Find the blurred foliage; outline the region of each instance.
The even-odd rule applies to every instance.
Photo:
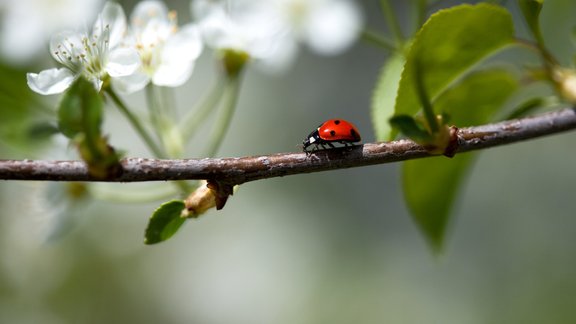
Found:
[[[540,15],[542,8],[543,4],[543,0],[518,0],[518,4],[523,14],[525,21],[528,26],[531,33],[538,44],[541,48],[545,48],[544,43],[542,32],[540,26]]]
[[[381,141],[388,141],[393,131],[392,127],[388,120],[394,113],[395,102],[401,77],[405,62],[404,54],[396,52],[391,57],[387,59],[380,73],[376,87],[373,93],[371,109],[373,126],[375,133],[376,140]]]
[[[0,59],[0,149],[4,144],[5,148],[9,148],[17,154],[25,154],[42,147],[56,130],[53,122],[54,118],[34,93],[30,91],[26,83],[25,70],[3,63]]]

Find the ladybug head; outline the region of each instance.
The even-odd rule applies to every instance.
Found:
[[[319,131],[315,130],[306,137],[303,142],[303,151],[305,151],[306,152],[308,147],[312,145],[317,145],[318,143],[319,137],[318,132]]]
[[[303,151],[307,152],[307,148],[313,144],[314,138],[312,137],[307,137],[303,142],[302,147]]]

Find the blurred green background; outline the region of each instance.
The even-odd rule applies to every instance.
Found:
[[[480,156],[456,207],[444,254],[435,257],[411,220],[402,200],[399,163],[257,181],[241,186],[222,211],[211,211],[198,220],[190,221],[170,241],[154,246],[143,245],[143,230],[158,202],[126,204],[95,201],[73,208],[70,230],[50,240],[59,213],[42,199],[46,191],[57,192],[57,184],[5,181],[0,184],[0,323],[456,323],[575,323],[576,319],[576,222],[573,199],[576,188],[574,132],[484,151]],[[372,88],[387,54],[360,41],[353,49],[338,57],[318,57],[304,50],[291,70],[281,75],[271,75],[249,68],[238,108],[219,156],[238,156],[295,151],[305,135],[326,118],[340,117],[354,122],[362,132],[364,142],[373,141],[369,111]],[[0,158],[51,158],[73,156],[62,139],[52,139],[60,151],[49,150],[45,139],[32,146],[19,139],[30,121],[51,119],[28,107],[40,98],[23,88],[20,98],[0,107]],[[573,50],[565,22],[576,14],[570,1],[557,1],[556,11],[545,11],[543,21],[550,47],[566,62]],[[209,51],[204,53],[190,82],[174,91],[180,108],[185,110],[205,92],[214,78],[214,62]],[[116,148],[130,148],[130,156],[148,155],[117,111],[108,108],[105,128]],[[25,63],[2,60],[1,91],[24,84],[26,72],[52,66],[46,52]],[[377,1],[361,2],[369,26],[382,27]],[[178,9],[181,22],[188,21],[188,1],[171,1],[168,7]],[[115,188],[126,192],[151,184],[114,184]],[[393,3],[404,20],[409,16],[402,0]],[[142,93],[127,97],[132,106],[143,105]],[[191,151],[202,151],[202,139],[196,140]],[[127,13],[134,3],[124,3]]]

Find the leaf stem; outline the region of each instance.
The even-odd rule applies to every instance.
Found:
[[[145,94],[147,106],[150,115],[150,119],[152,126],[153,126],[157,136],[158,136],[160,141],[161,140],[160,131],[161,127],[160,124],[160,120],[159,103],[154,92],[154,87],[150,82],[145,88]]]
[[[381,0],[380,3],[381,9],[383,13],[385,19],[392,34],[394,35],[396,44],[397,44],[396,48],[402,48],[404,43],[404,37],[402,33],[401,27],[399,22],[391,5],[389,0]]]
[[[120,99],[111,87],[106,88],[106,92],[118,108],[125,116],[131,124],[136,131],[144,141],[147,146],[154,156],[158,158],[167,158],[167,155],[163,151],[157,144],[150,135],[144,127],[137,116],[133,114],[124,102]]]
[[[386,50],[393,52],[397,50],[397,49],[393,43],[382,35],[372,30],[366,29],[364,29],[361,34],[361,38],[365,41]]]
[[[147,104],[150,112],[152,124],[157,136],[162,144],[168,156],[172,158],[177,157],[181,157],[183,150],[182,137],[179,131],[176,127],[174,121],[176,117],[176,110],[174,106],[175,104],[170,95],[165,87],[157,87],[151,84],[148,84],[145,89]]]
[[[169,157],[156,143],[149,134],[144,127],[136,115],[134,115],[124,103],[117,95],[112,88],[107,88],[107,92],[120,110],[127,118],[144,141],[155,157],[163,159],[168,159]],[[174,181],[176,188],[177,186],[184,196],[191,191],[193,187],[185,181]]]
[[[560,65],[558,61],[542,44],[538,42],[533,42],[525,39],[517,38],[515,40],[518,45],[524,46],[540,55],[542,59],[547,67],[551,66]]]
[[[421,72],[421,64],[419,61],[415,61],[414,68],[415,85],[417,94],[421,103],[423,112],[429,128],[430,132],[434,134],[438,132],[440,128],[439,129],[438,121],[434,112],[432,104],[426,90],[424,83],[424,76]]]
[[[200,103],[197,107],[190,109],[182,119],[182,121],[179,125],[184,141],[189,141],[198,130],[201,124],[205,122],[206,119],[214,109],[220,100],[224,89],[224,85],[222,80],[217,80],[208,94]]]
[[[160,93],[160,100],[161,104],[160,106],[166,113],[170,120],[177,120],[178,116],[178,111],[174,97],[174,93],[173,88],[168,87],[164,86],[159,86],[161,87],[157,87]]]
[[[427,4],[427,0],[418,0],[417,2],[416,15],[417,15],[415,21],[416,26],[415,27],[415,31],[416,31],[425,23],[426,19]]]
[[[212,157],[216,155],[223,141],[225,135],[228,129],[236,107],[239,95],[239,91],[241,87],[241,74],[236,76],[229,76],[226,83],[225,88],[223,109],[222,114],[216,123],[214,130],[210,138],[210,141],[207,148],[205,156]]]

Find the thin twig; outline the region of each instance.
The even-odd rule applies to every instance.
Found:
[[[121,161],[124,170],[119,176],[104,180],[90,176],[84,163],[80,161],[0,160],[0,179],[9,180],[85,181],[130,182],[205,179],[233,185],[257,180],[283,176],[395,162],[431,156],[423,147],[409,140],[399,140],[394,142],[368,143],[352,147],[317,151],[309,154],[303,153],[284,153],[269,155],[232,158],[219,158],[168,160],[137,158],[127,158]],[[462,128],[457,130],[458,143],[455,152],[460,153],[502,145],[576,129],[576,110],[569,108],[530,117],[474,127]]]

